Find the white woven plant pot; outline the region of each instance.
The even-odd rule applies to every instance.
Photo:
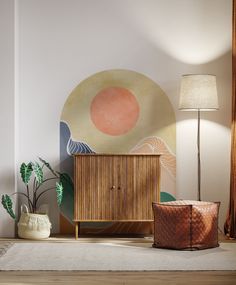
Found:
[[[50,235],[51,224],[49,220],[48,215],[44,214],[37,214],[29,213],[28,209],[26,205],[22,205],[21,208],[21,215],[20,219],[18,223],[18,235],[20,238],[29,239],[39,240],[40,239],[45,239],[49,237]]]

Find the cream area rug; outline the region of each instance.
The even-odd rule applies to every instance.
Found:
[[[12,242],[4,242],[0,241],[0,257],[4,255],[7,251],[13,244]]]
[[[220,247],[211,249],[196,251],[182,251],[152,248],[150,243],[119,244],[110,242],[96,243],[82,243],[78,242],[70,243],[24,242],[26,243],[15,243],[6,249],[8,250],[0,257],[0,270],[62,270],[107,271],[150,271],[171,270],[175,271],[182,270],[236,270],[236,243],[221,243]]]

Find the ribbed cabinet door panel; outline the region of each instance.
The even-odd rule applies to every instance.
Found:
[[[126,209],[127,207],[126,215],[127,219],[134,220],[153,220],[152,205],[152,201],[159,201],[159,156],[151,155],[134,155],[132,156],[127,156],[127,178]]]
[[[114,188],[112,191],[112,195],[113,211],[112,216],[113,214],[113,220],[126,220],[127,218],[127,157],[124,155],[114,155],[113,158],[113,182]]]
[[[113,220],[112,210],[113,211],[112,191],[111,189],[113,185],[113,178],[112,171],[113,167],[112,160],[110,156],[84,155],[79,156],[75,156],[75,220]]]

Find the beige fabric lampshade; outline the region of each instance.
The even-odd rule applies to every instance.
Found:
[[[218,102],[216,83],[216,75],[206,75],[192,74],[190,75],[183,75],[182,77],[180,93],[179,108],[181,110],[215,110],[219,109]]]

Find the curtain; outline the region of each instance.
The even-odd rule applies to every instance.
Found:
[[[225,224],[224,230],[227,235],[231,238],[236,238],[236,0],[233,0],[233,9],[232,32],[232,115],[231,138],[231,164],[230,187],[230,199],[229,210]]]

